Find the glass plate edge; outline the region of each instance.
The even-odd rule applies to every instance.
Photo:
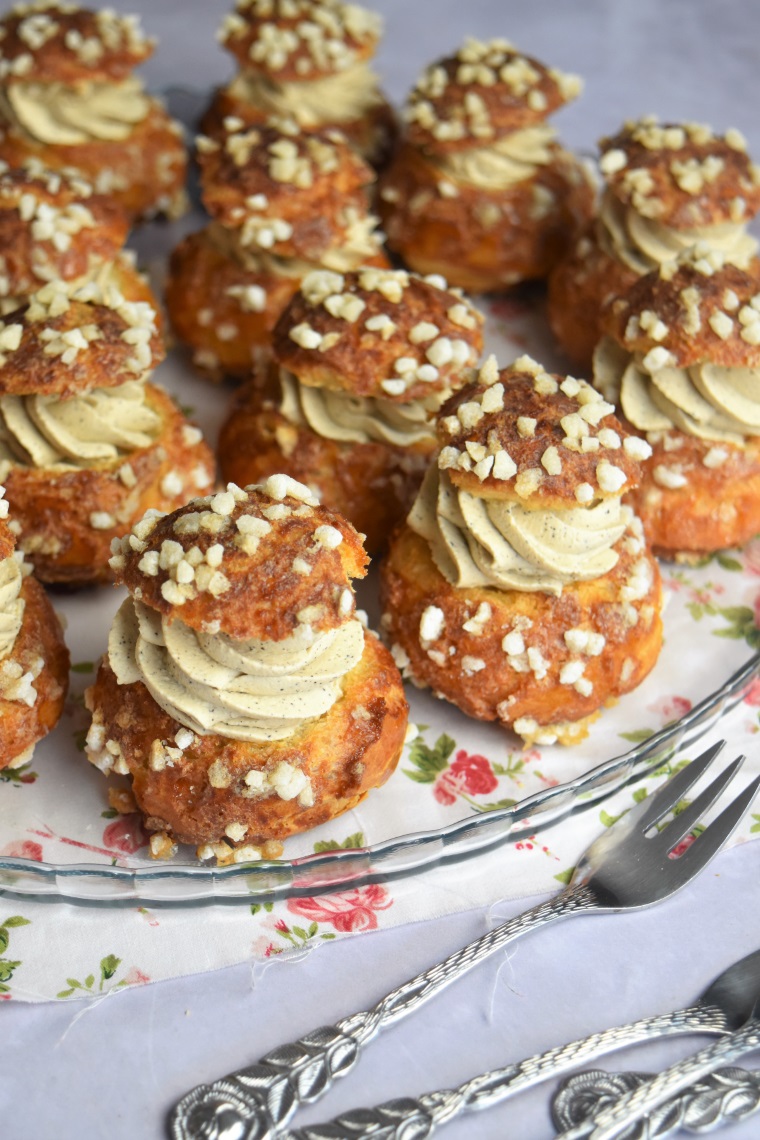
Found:
[[[0,857],[0,893],[42,899],[96,903],[132,902],[163,903],[216,902],[260,902],[295,894],[333,891],[349,885],[357,887],[376,877],[398,877],[484,853],[518,836],[529,822],[534,833],[578,809],[605,800],[632,778],[658,765],[705,734],[723,714],[738,703],[750,682],[760,674],[760,653],[756,653],[718,688],[676,721],[623,754],[601,763],[576,779],[538,792],[507,808],[496,809],[431,831],[413,832],[363,848],[306,856],[290,861],[265,861],[219,868],[185,865],[149,868],[128,868],[90,864],[57,865],[21,858]]]

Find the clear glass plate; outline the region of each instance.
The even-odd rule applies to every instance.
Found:
[[[525,833],[528,824],[533,832],[571,813],[605,800],[628,781],[660,765],[676,753],[695,742],[740,701],[760,671],[760,654],[756,654],[731,676],[727,682],[675,722],[624,754],[595,767],[585,775],[530,796],[508,808],[494,809],[437,830],[411,833],[366,847],[333,851],[289,860],[275,860],[218,868],[177,864],[159,865],[140,869],[88,864],[53,865],[22,858],[0,857],[0,888],[10,894],[75,901],[174,903],[239,901],[252,902],[360,885],[374,878],[413,874],[452,860],[460,860],[481,854]]]
[[[102,589],[53,598],[66,619],[73,666],[72,692],[60,725],[37,747],[32,763],[14,773],[0,772],[0,893],[70,901],[171,903],[246,902],[357,885],[372,878],[414,874],[448,861],[469,858],[606,799],[631,778],[653,768],[708,730],[741,696],[760,670],[752,616],[760,582],[760,557],[752,552],[699,568],[662,567],[670,600],[665,616],[666,646],[645,684],[601,715],[580,747],[520,750],[517,740],[497,727],[473,721],[429,695],[410,690],[413,721],[421,728],[417,742],[407,749],[395,775],[355,810],[310,833],[287,841],[284,859],[223,867],[201,866],[187,847],[167,862],[152,862],[108,809],[105,779],[84,760],[81,743],[88,723],[81,695],[105,646],[110,621],[121,600],[121,591]],[[526,350],[549,367],[559,370],[542,312],[540,293],[532,290],[505,298],[481,299],[487,315],[486,344],[502,365]],[[199,380],[175,351],[155,376],[201,426],[212,446],[232,392]],[[160,289],[168,252],[184,233],[204,223],[197,213],[175,224],[144,226],[132,243]],[[378,618],[371,576],[358,592],[374,626]]]

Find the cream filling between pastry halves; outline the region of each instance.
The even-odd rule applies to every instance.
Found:
[[[335,75],[297,82],[276,82],[252,72],[243,72],[228,86],[227,93],[231,98],[245,102],[269,115],[285,115],[293,117],[302,128],[312,129],[324,123],[345,122],[362,117],[381,101],[377,77],[366,63],[361,62]]]
[[[130,78],[120,83],[82,83],[75,85],[56,83],[14,83],[6,87],[1,104],[5,116],[11,123],[39,142],[56,145],[80,145],[95,141],[125,141],[135,127],[148,116],[152,104],[138,79]]]
[[[701,362],[688,368],[668,367],[650,371],[639,355],[632,356],[607,337],[600,342],[594,357],[595,382],[608,397],[618,402],[629,422],[641,432],[662,432],[675,428],[695,438],[741,445],[747,436],[760,436],[760,370],[744,367],[727,367]]]
[[[727,223],[684,229],[674,229],[622,205],[608,190],[603,195],[599,212],[601,244],[605,252],[639,274],[644,274],[664,263],[671,261],[684,251],[699,243],[706,243],[710,248],[723,254],[726,260],[744,268],[758,250],[758,242],[746,232],[745,224]]]
[[[136,380],[110,389],[94,389],[67,400],[45,395],[0,396],[0,461],[32,467],[45,468],[59,465],[85,467],[101,461],[113,460],[132,451],[152,445],[161,433],[162,423],[160,415],[147,403],[145,386]]]
[[[24,577],[20,560],[12,556],[0,561],[0,661],[10,655],[21,627],[25,605],[20,593]]]
[[[192,629],[179,620],[170,621],[144,604],[129,597],[118,611],[110,633],[108,651],[110,665],[120,685],[141,681],[162,709],[184,726],[201,735],[214,734],[237,740],[266,741],[286,739],[305,722],[325,714],[342,694],[342,678],[359,663],[364,649],[364,627],[354,618],[335,629],[317,634],[308,626],[301,627],[296,634],[281,641],[236,641],[223,634],[208,634]]]
[[[614,497],[591,507],[563,510],[527,509],[518,503],[500,500],[486,500],[454,487],[447,472],[430,467],[419,495],[408,517],[409,526],[428,542],[434,562],[445,578],[453,585],[465,588],[483,586],[560,595],[564,586],[574,581],[594,579],[608,573],[619,560],[613,545],[622,537],[632,514]]]
[[[378,442],[404,448],[434,440],[434,430],[428,419],[429,413],[434,412],[445,397],[446,392],[430,401],[415,401],[407,403],[397,403],[387,400],[363,397],[304,385],[290,372],[280,369],[280,380],[282,393],[280,411],[293,425],[309,427],[319,437],[340,442],[360,444]]]
[[[443,174],[455,180],[486,190],[499,190],[533,177],[539,167],[549,165],[556,153],[556,149],[553,145],[555,137],[553,128],[542,126],[515,131],[484,147],[472,148],[447,154],[445,159],[435,159]]]

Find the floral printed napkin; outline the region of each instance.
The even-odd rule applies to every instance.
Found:
[[[73,664],[71,694],[61,723],[24,767],[0,772],[0,998],[33,1001],[93,998],[131,986],[310,948],[353,933],[420,920],[512,898],[552,893],[566,883],[580,854],[595,836],[673,771],[670,763],[593,808],[539,831],[527,826],[518,839],[490,853],[383,884],[359,885],[332,894],[262,903],[253,898],[224,905],[84,905],[27,898],[3,889],[3,859],[16,858],[56,865],[150,866],[145,832],[137,815],[118,815],[108,806],[106,781],[83,758],[83,741],[88,721],[81,694],[93,676],[121,592],[105,589],[54,600],[66,619]],[[393,777],[354,811],[286,844],[284,859],[374,844],[423,830],[434,830],[563,782],[625,751],[685,712],[729,677],[760,646],[760,539],[741,552],[722,555],[697,568],[661,566],[668,602],[665,614],[666,643],[657,666],[641,688],[604,712],[584,743],[572,749],[550,747],[522,749],[518,740],[495,726],[474,722],[428,693],[410,690],[411,717],[417,728]],[[526,349],[549,367],[556,367],[534,293],[487,303],[489,348],[502,366]],[[157,373],[213,440],[230,394],[193,378],[179,359],[173,359]],[[704,741],[726,736],[729,756],[748,752],[746,779],[760,770],[760,758],[751,746],[760,726],[760,681]],[[741,843],[760,833],[760,804],[733,839]],[[371,577],[359,599],[375,622],[378,616]],[[182,850],[174,863],[197,865],[192,850]]]

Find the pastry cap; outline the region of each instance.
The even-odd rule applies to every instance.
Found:
[[[436,421],[440,450],[438,465],[457,487],[482,498],[520,502],[525,507],[565,509],[591,506],[602,500],[618,497],[638,485],[639,458],[651,450],[645,442],[627,434],[608,403],[586,381],[550,374],[529,357],[524,356],[499,372],[494,356],[488,359],[474,382],[465,387],[442,406]]]
[[[697,123],[662,124],[653,116],[634,122],[628,122],[618,134],[600,141],[600,167],[611,193],[625,206],[648,218],[676,229],[689,229],[702,226],[744,222],[754,216],[760,206],[760,169],[752,163],[746,152],[746,143],[739,130],[729,129],[724,136],[715,135],[710,127]]]
[[[91,10],[55,0],[37,0],[32,3],[17,4],[0,19],[0,80],[5,83],[61,83],[71,85],[82,82],[119,82],[127,78],[135,67],[148,58],[154,50],[155,41],[143,36],[138,17],[117,15],[112,9]]]
[[[320,270],[308,274],[274,328],[273,347],[275,358],[304,384],[404,403],[457,388],[478,360],[482,346],[483,317],[459,291],[448,288],[443,277],[422,278],[405,271],[366,267],[344,274]]]
[[[238,119],[226,119],[223,137],[218,141],[202,137],[199,141],[203,201],[209,213],[223,225],[240,231],[242,243],[284,256],[298,256],[300,251],[292,248],[293,229],[307,223],[316,240],[329,226],[332,243],[337,243],[336,230],[347,238],[355,210],[360,207],[363,217],[369,215],[365,189],[375,181],[375,174],[338,131],[330,128],[305,134],[290,118],[274,117],[264,125],[246,128]]]
[[[257,639],[279,641],[308,626],[316,632],[337,628],[354,615],[356,605],[349,579],[365,576],[368,559],[359,534],[345,518],[319,504],[307,487],[285,475],[273,475],[261,485],[251,485],[243,490],[231,482],[223,492],[193,500],[167,516],[149,511],[125,538],[115,541],[111,566],[117,578],[139,601],[198,630],[224,633],[237,640]]]
[[[404,113],[407,139],[412,145],[429,151],[444,152],[485,146],[512,132],[542,124],[547,116],[580,93],[582,81],[576,76],[562,73],[520,53],[505,40],[495,39],[485,43],[469,38],[458,53],[428,66],[409,96]]]
[[[22,169],[0,168],[0,247],[4,261],[0,295],[11,296],[27,294],[48,280],[75,280],[100,265],[114,260],[126,241],[129,228],[129,219],[122,207],[108,196],[95,193],[91,185],[75,172],[54,172],[34,160]]]
[[[198,160],[201,165],[203,201],[207,211],[226,226],[239,228],[249,218],[282,218],[285,214],[308,215],[317,223],[321,211],[313,209],[313,202],[325,203],[330,215],[340,212],[342,196],[356,194],[375,181],[375,172],[350,145],[343,134],[333,128],[305,133],[291,118],[274,116],[262,124],[250,128],[237,119],[225,119],[223,134],[219,140],[202,137],[198,139]]]
[[[147,302],[128,302],[112,289],[104,293],[95,285],[83,286],[72,298],[67,295],[60,282],[52,282],[31,296],[24,306],[0,319],[0,395],[23,395],[39,394],[72,397],[95,387],[108,388],[145,378],[164,357],[163,343],[156,330],[156,312]]]
[[[379,15],[355,4],[346,4],[336,0],[237,0],[235,12],[225,18],[218,34],[221,45],[234,55],[242,68],[269,76],[278,81],[307,81],[338,73],[373,55],[382,31],[382,21]]]
[[[760,367],[760,279],[723,260],[722,255],[698,245],[687,254],[640,278],[623,297],[615,300],[608,306],[603,319],[606,332],[628,352],[642,355],[647,369],[675,366],[686,367],[704,361],[723,366]]]

